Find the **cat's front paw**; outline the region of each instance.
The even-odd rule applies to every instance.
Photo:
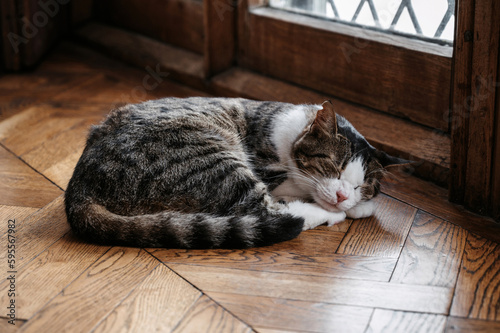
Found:
[[[346,218],[346,213],[344,212],[340,212],[336,213],[330,212],[327,217],[327,218],[326,222],[328,226],[332,226],[345,220]]]
[[[366,202],[361,202],[357,205],[347,211],[347,217],[354,219],[358,219],[367,217],[372,216],[375,210],[376,206],[375,202],[371,201],[364,201]]]
[[[326,211],[322,211],[321,213],[313,216],[309,216],[305,218],[303,229],[304,231],[307,230],[312,229],[316,227],[325,223],[329,226],[332,226],[345,220],[346,216],[346,212],[341,212],[335,213]]]
[[[327,223],[329,227],[345,220],[346,216],[346,212],[330,212],[325,210],[316,204],[306,203],[299,201],[294,201],[290,203],[289,202],[286,212],[290,213],[293,215],[298,216],[304,218],[304,223],[303,230],[307,230],[312,229],[322,224]]]

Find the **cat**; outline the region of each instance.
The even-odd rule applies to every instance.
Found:
[[[66,214],[73,233],[92,243],[140,247],[193,248],[243,248],[265,246],[295,238],[300,232],[325,223],[332,225],[342,221],[347,217],[360,218],[372,215],[376,206],[371,199],[379,193],[385,167],[409,162],[375,149],[345,118],[336,114],[329,100],[321,105],[297,105],[278,102],[265,102],[236,98],[193,98],[168,98],[127,105],[112,111],[102,123],[91,128],[84,151],[76,166],[65,195]]]

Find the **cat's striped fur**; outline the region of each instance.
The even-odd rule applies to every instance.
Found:
[[[296,105],[274,102],[260,102],[241,99],[207,98],[167,98],[128,106],[113,111],[103,123],[92,128],[84,151],[76,167],[66,193],[66,213],[73,232],[91,242],[142,247],[231,248],[262,246],[294,238],[303,230],[324,222],[335,223],[345,218],[344,209],[333,207],[322,208],[317,205],[302,202],[313,199],[315,195],[304,195],[304,185],[297,185],[297,193],[288,189],[290,180],[312,177],[307,187],[314,183],[312,179],[337,177],[358,152],[364,166],[357,167],[370,177],[363,177],[364,197],[357,201],[366,201],[378,193],[381,166],[376,157],[389,158],[375,150],[342,118],[333,114],[334,124],[323,124],[328,135],[315,138],[311,130],[320,119],[317,105]],[[301,108],[305,118],[300,132],[290,139],[289,160],[285,161],[278,151],[275,132],[290,111]],[[271,190],[283,191],[286,186],[284,197],[296,197],[301,200],[289,203],[279,202],[269,194]],[[315,148],[332,161],[310,157]],[[340,149],[336,143],[341,136],[343,145]],[[313,219],[307,215],[318,210]],[[305,140],[307,145],[299,144]]]

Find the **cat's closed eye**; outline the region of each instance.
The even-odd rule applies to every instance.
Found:
[[[309,157],[316,158],[331,159],[331,156],[328,155],[323,153],[313,153],[315,154],[307,155]]]

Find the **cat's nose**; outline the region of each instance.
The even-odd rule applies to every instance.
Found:
[[[348,199],[349,198],[340,191],[337,191],[337,203],[340,203]]]

